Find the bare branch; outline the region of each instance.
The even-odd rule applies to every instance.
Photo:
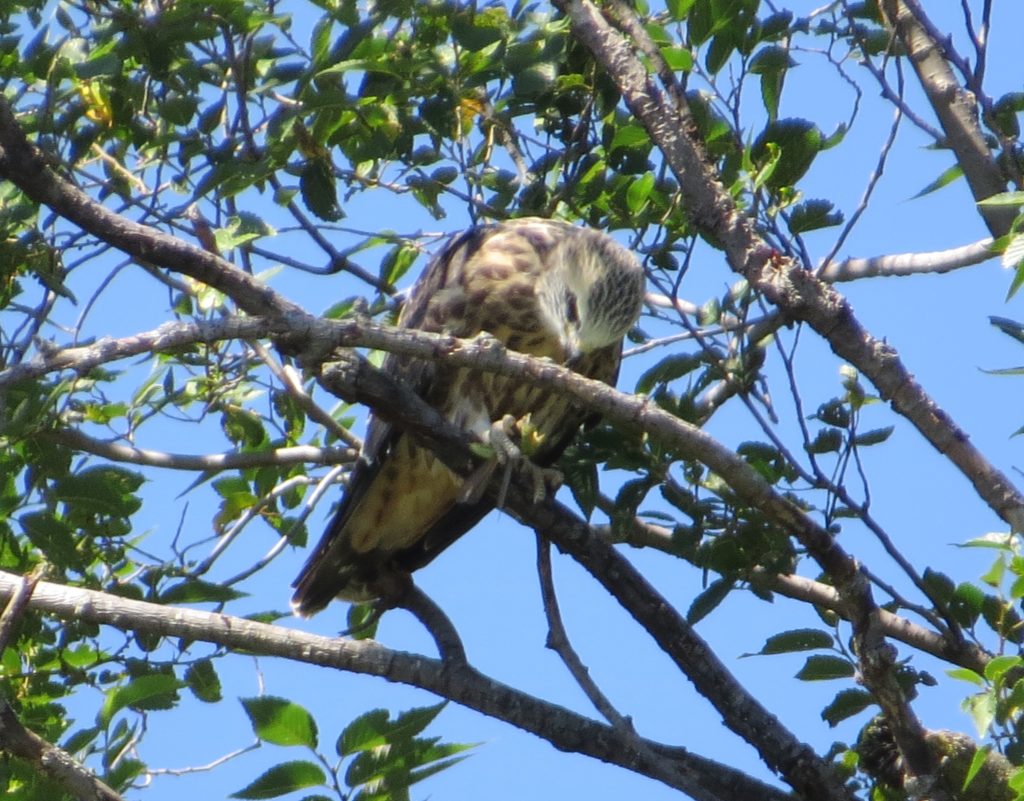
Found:
[[[820,279],[829,283],[849,281],[878,276],[905,276],[929,273],[944,273],[979,264],[996,257],[991,248],[994,240],[987,238],[976,242],[941,251],[894,254],[869,258],[852,258],[827,264],[817,273]]]
[[[165,323],[153,330],[117,339],[104,337],[87,346],[63,348],[49,348],[31,360],[0,371],[0,387],[8,386],[23,380],[27,380],[65,369],[83,373],[97,366],[121,359],[151,353],[167,351],[202,343],[207,344],[228,339],[248,339],[265,338],[275,331],[284,332],[285,328],[276,327],[266,318],[251,318],[231,317],[224,319],[198,323],[176,322]]]
[[[962,640],[952,641],[950,638],[881,608],[879,612],[879,624],[886,636],[943,660],[981,673],[994,655],[974,644]],[[829,610],[848,620],[846,605],[834,587],[797,575],[780,575],[756,567],[744,576],[753,585],[796,600],[804,601]],[[672,530],[634,518],[629,527],[595,526],[594,531],[609,543],[625,543],[637,547],[648,547],[673,555],[678,555],[678,545],[673,541]],[[604,509],[607,504],[599,501],[599,506]]]
[[[561,659],[577,683],[598,712],[611,724],[625,734],[635,734],[631,720],[621,715],[593,679],[569,640],[561,616],[553,581],[549,542],[537,534],[537,563],[543,604],[549,629],[547,638],[546,647],[554,651]]]
[[[936,29],[926,15],[918,0],[882,0],[880,8],[907,51],[918,78],[943,129],[948,144],[962,169],[976,202],[1007,190],[1007,182],[991,153],[979,124],[975,98],[959,84],[949,62],[952,51],[935,37]],[[998,237],[1008,233],[1016,213],[1016,209],[1003,207],[978,207],[993,237]]]
[[[324,637],[226,615],[158,605],[40,581],[29,607],[66,620],[88,621],[128,631],[212,643],[232,649],[375,676],[425,689],[535,734],[563,750],[584,754],[650,777],[688,793],[701,801],[716,801],[730,797],[711,794],[703,786],[719,787],[732,782],[751,798],[784,801],[790,797],[731,768],[660,743],[641,738],[645,752],[637,752],[615,729],[502,684],[464,664],[454,664],[387,648],[374,641]],[[20,577],[0,570],[0,598],[10,598],[20,585]]]
[[[283,364],[260,342],[250,342],[252,347],[267,367],[281,383],[287,392],[306,413],[309,418],[323,426],[341,440],[357,450],[362,444],[360,439],[346,428],[338,423],[326,410],[320,407],[304,389],[300,378],[290,364]]]
[[[10,643],[16,626],[23,612],[27,607],[36,586],[42,575],[45,564],[31,574],[22,578],[17,590],[11,597],[0,616],[0,655],[4,652]]]
[[[463,643],[452,621],[433,600],[410,580],[407,586],[403,588],[398,598],[394,600],[394,605],[409,612],[427,629],[437,646],[439,655],[445,663],[464,665],[468,663]]]
[[[46,436],[71,448],[103,457],[115,461],[162,468],[193,471],[215,471],[277,465],[304,464],[339,464],[353,462],[358,456],[358,452],[351,448],[300,446],[284,447],[261,452],[230,452],[204,455],[182,454],[138,448],[98,439],[72,428],[64,428],[47,432]]]

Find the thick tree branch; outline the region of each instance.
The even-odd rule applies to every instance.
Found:
[[[992,250],[993,241],[988,238],[973,243],[941,251],[894,254],[865,258],[850,258],[824,265],[817,274],[820,279],[828,283],[852,281],[864,278],[880,276],[889,277],[948,272],[982,263],[997,256]]]
[[[721,714],[727,726],[754,745],[766,763],[806,798],[846,799],[850,798],[828,765],[789,732],[731,675],[727,668],[681,616],[624,557],[593,534],[590,528],[559,502],[535,503],[525,476],[508,487],[506,511],[553,541],[562,551],[571,554],[628,611]],[[454,472],[467,477],[476,466],[470,438],[406,387],[354,355],[328,369],[321,377],[324,387],[340,396],[369,405],[384,419],[394,420],[429,448]],[[686,429],[690,446],[708,445],[709,466],[722,476],[729,476],[736,492],[796,533],[843,587],[861,582],[854,561],[844,554],[825,531],[811,522],[793,504],[775,495],[766,481],[731,451],[718,445],[699,429]],[[619,395],[632,408],[622,421],[660,438],[660,424],[670,430],[683,422],[640,399],[622,395],[599,382],[586,380],[566,369],[524,358],[537,377],[544,375],[553,387],[582,381],[604,397],[589,399],[595,409],[607,405],[612,395]],[[497,354],[502,349],[490,347],[483,354]],[[518,354],[506,354],[513,361]]]
[[[301,312],[300,307],[288,301],[250,275],[212,253],[148,226],[139,224],[109,210],[57,174],[47,163],[43,155],[27,141],[6,98],[0,95],[0,176],[12,182],[31,199],[44,205],[84,230],[138,260],[187,275],[226,294],[248,313],[270,315]]]
[[[714,174],[698,143],[691,139],[689,115],[684,106],[672,112],[625,43],[587,2],[563,2],[558,4],[570,10],[578,36],[596,53],[622,88],[627,101],[663,151],[678,179],[694,223],[724,243],[730,263],[787,313],[808,323],[829,340],[835,352],[859,368],[902,415],[907,416],[939,451],[945,454],[966,474],[982,498],[1016,529],[1024,529],[1024,500],[1008,480],[971,445],[967,436],[936,406],[899,360],[893,349],[869,336],[858,324],[845,300],[792,264],[771,262],[771,250],[755,236],[749,221],[740,216]],[[112,213],[53,172],[25,139],[6,101],[0,96],[0,174],[18,185],[25,193],[133,257],[179,271],[225,292],[250,314],[303,314],[296,306],[233,265],[201,249]]]
[[[967,435],[938,407],[903,364],[895,350],[863,329],[845,298],[789,260],[779,258],[757,234],[750,220],[741,214],[719,181],[699,141],[693,135],[694,126],[687,106],[674,104],[657,88],[625,40],[605,21],[594,5],[586,0],[559,0],[555,4],[571,16],[574,34],[589,48],[618,85],[629,108],[645,126],[655,144],[659,147],[678,181],[690,219],[701,231],[722,245],[731,266],[791,318],[804,321],[829,342],[833,351],[866,375],[895,410],[912,422],[925,438],[963,472],[983,500],[1016,530],[1024,530],[1024,495],[974,447]]]
[[[918,650],[932,655],[949,663],[968,668],[980,674],[993,655],[981,647],[966,641],[953,641],[943,635],[886,610],[879,609],[879,625],[886,637],[903,642]],[[746,581],[762,590],[767,590],[792,599],[806,602],[832,611],[845,619],[846,606],[834,587],[802,576],[777,574],[756,567],[745,575]],[[640,520],[633,520],[628,528],[621,527],[614,529],[610,526],[595,526],[596,533],[610,543],[624,543],[637,547],[649,547],[670,554],[676,554],[678,547],[673,540],[672,530]]]
[[[954,152],[957,162],[961,166],[976,202],[1007,190],[1007,181],[993,158],[978,121],[977,107],[973,95],[964,89],[957,80],[942,44],[928,32],[933,28],[918,0],[882,0],[879,7],[904,46],[920,82],[945,134],[945,144]],[[1016,209],[1003,207],[978,207],[993,237],[997,238],[1008,233],[1016,213]]]
[[[324,637],[226,615],[165,606],[122,598],[91,590],[77,589],[40,581],[31,600],[30,608],[65,619],[109,625],[121,630],[206,642],[237,650],[386,678],[433,692],[544,738],[561,750],[580,753],[638,772],[688,793],[700,801],[724,801],[731,797],[703,787],[736,786],[749,798],[784,801],[790,796],[728,767],[657,742],[642,739],[645,754],[636,752],[615,729],[501,684],[468,666],[389,649],[374,641]],[[0,570],[0,600],[12,597],[20,583],[19,577]]]
[[[623,37],[612,28],[590,0],[554,0],[569,15],[574,35],[590,50],[615,81],[632,113],[642,122],[677,179],[691,222],[712,241],[720,242],[730,266],[784,312],[807,323],[829,342],[834,352],[860,369],[901,414],[907,416],[936,448],[957,464],[992,508],[1018,529],[1024,524],[1024,500],[1005,476],[995,469],[938,408],[902,364],[893,349],[873,338],[860,326],[845,298],[789,260],[778,256],[756,232],[751,220],[742,215],[719,181],[698,137],[686,101],[680,92],[662,93]],[[934,776],[938,764],[925,743],[925,730],[907,702],[897,682],[895,649],[886,643],[877,621],[879,616],[866,579],[843,552],[831,548],[812,531],[796,528],[796,535],[831,576],[849,612],[862,679],[882,706],[912,777]],[[786,509],[775,507],[770,514],[784,518]],[[807,788],[794,785],[801,793]]]
[[[305,336],[317,342],[316,349],[362,346],[428,359],[444,359],[451,364],[500,373],[560,393],[621,426],[644,427],[670,448],[715,468],[738,492],[743,484],[742,474],[751,470],[728,450],[694,427],[636,397],[617,391],[602,383],[583,378],[570,370],[505,350],[488,339],[461,340],[448,336],[400,329],[364,321],[324,321],[301,317],[269,322],[259,318],[235,318],[203,323],[177,323],[123,340],[111,340],[86,347],[53,352],[47,359],[38,359],[0,374],[0,387],[29,372],[36,377],[48,370],[79,369],[151,350],[173,349],[188,341],[208,341],[235,336],[251,338],[286,330],[294,319],[297,328],[291,329],[294,338]],[[960,646],[927,631],[910,640],[899,634],[895,637],[961,665],[984,658],[972,652],[960,652]],[[820,598],[814,601],[842,613],[842,605],[830,587],[834,601],[825,604]],[[367,403],[380,410],[380,399],[366,396]],[[781,525],[788,525],[790,511],[776,521]],[[904,621],[890,630],[897,631],[913,625]],[[759,496],[746,494],[754,504]],[[782,501],[775,495],[772,504]],[[727,464],[731,455],[734,465]],[[941,644],[930,640],[937,637]]]

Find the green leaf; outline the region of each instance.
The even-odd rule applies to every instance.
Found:
[[[841,224],[844,219],[843,213],[835,209],[831,201],[823,199],[812,199],[797,204],[790,209],[787,219],[788,226],[792,234],[797,234]]]
[[[1007,293],[1005,300],[1011,299],[1024,283],[1024,236],[1016,235],[1007,247],[1002,256],[1004,266],[1013,267],[1015,271],[1013,279]]]
[[[720,577],[714,581],[702,592],[695,598],[687,611],[686,620],[690,625],[694,625],[715,609],[727,596],[734,586],[734,582]]]
[[[554,86],[558,75],[558,66],[552,62],[538,62],[516,73],[513,78],[513,85],[515,94],[524,99],[534,99],[548,91]]]
[[[995,718],[997,699],[995,693],[980,693],[964,699],[963,708],[971,717],[979,737],[986,737]]]
[[[664,46],[659,49],[662,56],[669,68],[673,71],[689,72],[693,66],[693,56],[691,52],[688,48],[677,46]]]
[[[263,237],[274,236],[277,232],[260,217],[252,213],[246,212],[241,212],[228,218],[227,223],[224,227],[215,229],[214,233],[217,246],[223,252],[229,251],[239,246]]]
[[[959,623],[965,626],[972,626],[982,612],[985,598],[983,590],[976,586],[966,582],[959,584],[949,604],[949,610]]]
[[[503,39],[509,26],[508,11],[503,7],[494,7],[461,11],[451,15],[450,22],[453,38],[464,48],[470,51],[478,51]]]
[[[81,568],[81,559],[77,551],[76,542],[72,528],[63,521],[44,510],[21,515],[18,520],[29,541],[54,564],[61,567]]]
[[[894,430],[894,426],[888,426],[882,428],[874,429],[855,436],[853,441],[855,445],[865,447],[875,445],[884,442],[890,437]]]
[[[1017,207],[1024,206],[1024,191],[1010,191],[996,194],[977,202],[976,205],[984,207]]]
[[[240,699],[255,733],[261,740],[281,746],[291,746],[300,745],[315,749],[317,742],[317,727],[311,714],[303,707],[286,699],[270,696],[260,696]]]
[[[412,737],[423,731],[440,713],[447,705],[446,700],[432,706],[413,708],[404,712],[400,713],[393,726],[391,734],[392,739],[397,738]]]
[[[611,142],[608,148],[610,152],[620,148],[648,147],[651,144],[646,130],[639,123],[629,123],[618,128],[615,132]]]
[[[769,655],[830,648],[835,644],[832,635],[826,632],[815,629],[796,629],[777,634],[768,638],[761,650],[757,653],[761,655]]]
[[[264,799],[276,797],[308,787],[326,785],[326,777],[320,766],[308,761],[292,761],[279,764],[271,768],[243,789],[231,794],[230,798],[247,799]]]
[[[971,683],[978,686],[985,686],[985,680],[979,673],[967,668],[957,668],[946,671],[947,675],[953,678]]]
[[[763,47],[750,61],[749,68],[750,72],[761,76],[760,84],[763,103],[770,120],[776,119],[778,113],[778,109],[786,73],[789,68],[796,65],[787,48],[775,45]]]
[[[385,709],[375,709],[362,714],[348,724],[342,732],[336,744],[336,750],[339,756],[343,757],[383,745],[386,741],[386,735],[389,725],[389,711]]]
[[[108,658],[106,653],[98,650],[92,646],[82,643],[70,649],[63,650],[60,655],[62,661],[71,667],[80,668],[93,665]]]
[[[991,118],[1000,131],[1008,138],[1015,139],[1020,136],[1020,126],[1017,115],[1024,110],[1024,92],[1011,92],[1002,96],[993,104]]]
[[[681,21],[685,20],[691,8],[697,0],[667,0],[666,5],[668,11],[673,20],[677,21]]]
[[[977,748],[974,753],[971,762],[964,779],[961,790],[967,790],[973,780],[984,765],[992,748],[991,744],[986,744],[985,746]]]
[[[939,603],[948,603],[951,599],[955,590],[955,585],[953,581],[943,573],[933,570],[930,568],[925,568],[922,578],[922,581],[930,595],[934,597]]]
[[[187,685],[198,700],[208,703],[214,703],[222,700],[222,689],[219,677],[216,672],[212,660],[204,659],[189,666],[185,673],[184,678]]]
[[[373,639],[376,633],[380,617],[375,603],[362,603],[360,604],[353,604],[349,607],[347,615],[347,629],[354,640]]]
[[[116,713],[127,707],[138,709],[169,709],[177,700],[177,692],[183,685],[175,676],[168,674],[154,673],[137,677],[124,686],[118,687],[108,693],[98,717],[99,725],[107,727]]]
[[[327,159],[314,158],[307,161],[300,176],[300,189],[303,201],[309,210],[319,218],[332,223],[342,218],[344,214],[339,204],[334,174],[331,162]]]
[[[159,594],[159,603],[185,603],[189,604],[209,602],[221,603],[245,597],[247,594],[232,588],[198,579],[189,579],[170,586]]]
[[[835,727],[838,723],[859,713],[874,703],[874,699],[869,692],[859,689],[851,688],[840,691],[831,702],[822,711],[821,716],[831,727]]]
[[[843,434],[839,429],[833,428],[827,428],[818,431],[813,442],[805,444],[805,450],[811,454],[821,454],[839,451],[843,445]]]
[[[343,757],[354,753],[367,751],[388,743],[393,744],[400,740],[413,738],[428,726],[446,705],[446,701],[433,706],[414,708],[400,714],[395,721],[390,721],[388,710],[378,709],[365,713],[354,720],[345,728],[339,737],[336,746],[337,754]]]
[[[641,375],[636,384],[636,393],[648,394],[657,386],[667,384],[691,372],[701,366],[703,361],[699,356],[692,354],[674,354],[663,359]]]
[[[963,171],[959,164],[955,164],[942,172],[938,178],[931,182],[910,199],[917,199],[934,192],[952,183],[963,175]]]
[[[645,205],[655,184],[655,177],[653,173],[649,171],[631,182],[626,194],[627,206],[632,214],[639,214]]]
[[[55,494],[74,508],[74,512],[108,516],[130,517],[141,505],[141,500],[134,494],[145,480],[142,474],[116,466],[103,465],[87,468],[75,474],[64,476],[57,480],[54,487]]]
[[[820,129],[811,122],[803,119],[791,118],[770,122],[754,141],[751,151],[751,155],[756,164],[766,164],[771,155],[770,145],[778,146],[780,153],[775,168],[765,182],[768,187],[773,189],[794,186],[807,171],[823,146],[823,138]]]
[[[596,462],[579,460],[568,461],[564,458],[558,465],[576,502],[584,513],[585,517],[589,520],[596,506],[599,489],[598,466]]]
[[[984,666],[984,674],[985,678],[996,684],[1008,670],[1015,668],[1021,664],[1024,660],[1020,656],[1012,655],[995,656]]]
[[[411,245],[403,243],[389,250],[382,259],[380,267],[380,277],[382,282],[389,286],[395,286],[407,272],[419,255],[419,251]]]
[[[855,667],[847,660],[838,656],[828,655],[811,655],[806,661],[802,669],[796,674],[796,678],[806,681],[814,681],[829,680],[841,678],[849,678],[855,676]]]

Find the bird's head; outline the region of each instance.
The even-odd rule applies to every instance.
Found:
[[[554,249],[550,255],[555,266],[543,275],[538,292],[541,308],[546,324],[556,331],[562,343],[566,361],[618,342],[635,323],[642,309],[645,279],[642,267],[631,252],[606,235],[593,229],[573,228]]]

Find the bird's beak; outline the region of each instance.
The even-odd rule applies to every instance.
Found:
[[[563,364],[573,369],[578,363],[582,355],[582,352],[578,338],[573,330],[570,334],[568,331],[565,344]]]

